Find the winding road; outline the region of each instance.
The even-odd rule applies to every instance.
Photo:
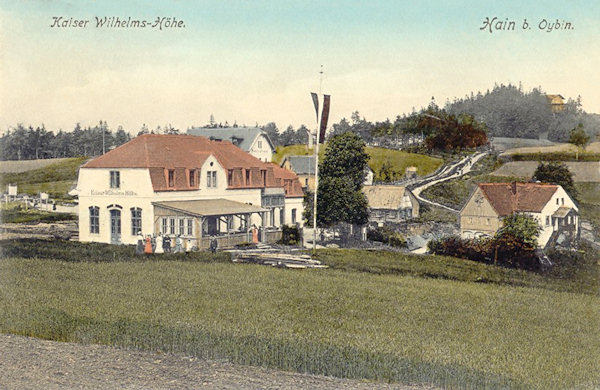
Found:
[[[446,165],[437,173],[435,175],[425,178],[413,185],[411,190],[419,202],[443,208],[456,213],[460,211],[444,205],[426,199],[421,196],[422,191],[438,183],[462,176],[471,171],[476,162],[488,154],[488,152],[479,152],[466,157],[454,163]]]

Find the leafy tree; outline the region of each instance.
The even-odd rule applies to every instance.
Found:
[[[296,133],[292,125],[289,125],[286,129],[281,135],[279,139],[279,142],[283,145],[292,145],[296,143]]]
[[[27,128],[19,124],[0,137],[0,160],[36,159],[40,158],[63,157],[91,156],[100,154],[103,149],[103,132],[104,134],[104,150],[108,150],[112,147],[120,145],[130,140],[130,136],[120,127],[115,135],[110,130],[106,121],[100,121],[96,126],[82,129],[79,122],[70,133],[59,130],[56,134],[52,131],[48,131],[43,124],[35,128],[31,126]]]
[[[578,160],[578,154],[580,149],[584,150],[590,141],[590,137],[585,133],[584,128],[582,123],[579,123],[575,128],[570,131],[569,140],[568,142],[576,146],[577,147],[576,156],[576,160]]]
[[[391,182],[397,180],[400,175],[399,172],[394,169],[390,159],[386,157],[386,159],[383,163],[378,173],[378,179],[384,182]]]
[[[343,118],[338,124],[333,124],[333,131],[329,135],[329,139],[347,132],[352,132],[357,135],[365,141],[368,142],[372,141],[375,129],[374,125],[363,117],[361,117],[358,111],[354,111],[351,116],[351,123],[349,123],[347,119]]]
[[[560,185],[568,194],[576,200],[578,199],[578,192],[575,186],[572,174],[565,163],[559,162],[549,162],[547,163],[541,162],[534,173],[533,179],[541,182]]]
[[[494,262],[498,262],[520,268],[533,269],[537,268],[539,265],[535,251],[537,248],[537,240],[541,232],[541,228],[536,219],[529,215],[521,213],[513,213],[503,219],[503,226],[497,231],[492,245],[495,249],[494,258]]]
[[[357,135],[352,132],[346,132],[331,139],[328,143],[324,158],[319,168],[319,178],[317,212],[318,224],[322,226],[331,226],[341,222],[352,224],[365,224],[368,219],[368,203],[366,197],[362,191],[362,187],[365,177],[365,170],[369,157],[365,150],[365,142]]]
[[[275,123],[271,122],[266,124],[263,128],[263,129],[267,134],[274,146],[276,146],[283,145],[281,141],[279,131]]]

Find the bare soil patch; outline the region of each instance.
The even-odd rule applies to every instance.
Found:
[[[330,377],[295,373],[261,368],[235,365],[225,362],[205,361],[190,357],[120,349],[97,345],[87,345],[57,342],[13,335],[0,335],[0,350],[2,354],[0,361],[0,388],[21,389],[155,389],[316,389],[401,389],[406,390],[435,389],[429,386],[407,386],[342,379]]]

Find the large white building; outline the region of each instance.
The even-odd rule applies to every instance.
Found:
[[[219,236],[221,246],[247,240],[248,230],[253,226],[260,227],[266,238],[284,224],[302,224],[303,204],[303,192],[296,175],[272,163],[266,163],[241,150],[228,141],[216,141],[197,136],[183,135],[159,135],[150,134],[137,137],[131,141],[87,163],[80,168],[77,189],[79,200],[79,241],[133,244],[139,231],[143,234],[159,234],[180,235],[191,240],[200,248],[206,247],[210,236]]]
[[[533,216],[542,229],[537,243],[543,248],[556,239],[562,234],[570,240],[576,239],[579,234],[579,218],[578,207],[574,201],[560,185],[536,183],[480,183],[460,212],[460,229],[462,238],[470,238],[486,236],[493,236],[502,225],[503,218],[513,213],[524,213]]]

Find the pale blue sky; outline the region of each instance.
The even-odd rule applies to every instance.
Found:
[[[87,126],[106,119],[112,128],[120,124],[136,133],[144,122],[151,128],[169,123],[181,129],[206,123],[212,112],[217,121],[252,125],[275,121],[282,130],[289,124],[315,125],[309,92],[319,89],[319,67],[324,64],[323,92],[332,94],[331,121],[336,122],[357,110],[370,121],[384,120],[427,104],[433,95],[440,105],[448,99],[493,87],[494,83],[522,82],[526,90],[540,85],[546,92],[571,97],[582,96],[584,109],[600,113],[600,3],[577,0],[522,2],[516,1],[254,1],[247,0],[195,1],[99,1],[33,0],[9,2],[1,0],[0,15],[0,131],[19,123],[38,125],[44,123],[49,129],[71,129],[77,121]],[[161,30],[125,28],[95,28],[95,16],[154,20],[158,16],[174,17],[185,22],[186,28]],[[480,31],[485,17],[515,20],[516,31]],[[50,28],[53,16],[91,20],[87,28]],[[571,22],[575,29],[548,32],[538,30],[540,20]],[[526,17],[532,29],[525,31],[520,27]]]

